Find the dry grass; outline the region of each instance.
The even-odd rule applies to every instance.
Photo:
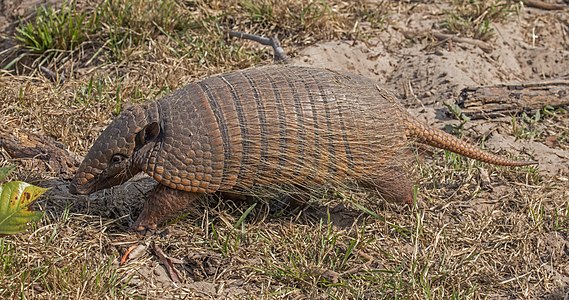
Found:
[[[156,236],[140,237],[125,232],[149,186],[144,181],[96,194],[88,199],[68,196],[64,182],[59,182],[2,152],[0,164],[19,164],[19,178],[55,187],[40,204],[47,217],[25,234],[0,239],[0,299],[146,299],[196,297],[200,298],[375,299],[404,299],[563,298],[569,291],[569,210],[567,181],[540,177],[534,168],[510,169],[492,167],[446,153],[435,153],[431,162],[418,162],[417,204],[411,208],[398,207],[363,194],[335,191],[320,199],[312,199],[311,206],[290,210],[263,203],[254,206],[246,218],[241,218],[253,204],[213,200],[200,206]],[[230,40],[223,30],[232,29],[279,37],[289,54],[318,41],[354,38],[365,39],[382,30],[391,13],[412,13],[415,3],[371,4],[364,2],[284,0],[174,1],[104,0],[83,2],[47,13],[83,17],[76,30],[86,34],[77,43],[53,44],[46,50],[33,49],[26,44],[6,50],[0,60],[0,67],[9,67],[0,76],[0,124],[5,127],[36,130],[68,145],[71,151],[84,154],[102,129],[129,102],[136,103],[154,99],[191,80],[211,74],[272,62],[271,50],[249,42]],[[176,285],[169,280],[150,251],[120,267],[118,259],[130,245],[156,242],[171,257],[185,260],[176,266],[184,283]],[[547,122],[515,119],[520,137],[534,131],[567,136],[567,132]],[[59,76],[52,81],[39,69],[42,65]]]
[[[503,22],[508,16],[513,14],[520,9],[520,3],[513,1],[503,1],[499,0],[485,1],[476,1],[454,0],[450,9],[445,12],[445,17],[441,24],[443,28],[452,33],[457,33],[463,36],[470,37],[486,41],[493,37],[495,32],[492,26],[492,22]]]

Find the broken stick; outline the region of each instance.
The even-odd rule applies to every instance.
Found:
[[[251,34],[241,32],[233,31],[229,31],[229,35],[233,37],[237,37],[238,38],[251,40],[259,43],[263,45],[267,45],[272,47],[274,51],[275,62],[277,61],[281,61],[286,64],[290,62],[290,57],[287,56],[280,44],[280,42],[277,37],[269,38]]]
[[[563,80],[557,81],[532,82],[516,84],[503,84],[491,86],[469,87],[463,89],[456,104],[462,109],[462,113],[471,118],[471,119],[492,118],[501,116],[514,115],[524,111],[528,112],[538,110],[547,106],[556,107],[569,105],[569,81]]]

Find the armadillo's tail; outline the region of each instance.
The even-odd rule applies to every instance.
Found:
[[[408,133],[411,137],[415,138],[424,143],[434,147],[444,149],[461,155],[487,163],[505,166],[524,166],[537,164],[537,161],[521,161],[513,160],[501,157],[482,150],[475,146],[457,138],[441,130],[430,127],[423,123],[409,116],[407,124],[408,124]]]

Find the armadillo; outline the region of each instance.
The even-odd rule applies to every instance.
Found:
[[[441,130],[430,127],[410,115],[402,106],[393,94],[381,88],[372,80],[362,76],[325,69],[283,65],[274,65],[255,68],[214,76],[189,84],[159,100],[128,108],[102,132],[84,159],[70,185],[70,192],[76,194],[88,194],[123,183],[139,172],[145,172],[159,183],[150,195],[133,227],[138,231],[153,229],[171,217],[184,212],[199,196],[220,192],[233,192],[252,194],[260,190],[276,188],[314,187],[345,182],[353,182],[372,187],[386,199],[408,203],[412,201],[412,183],[404,166],[414,160],[409,153],[409,142],[417,141],[491,164],[507,166],[526,166],[535,162],[509,160],[484,151]]]

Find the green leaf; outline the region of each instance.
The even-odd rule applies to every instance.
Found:
[[[234,226],[235,229],[237,229],[241,226],[243,222],[250,213],[255,207],[257,203],[255,203],[249,207],[242,215],[239,219]]]
[[[0,186],[0,235],[15,234],[25,230],[27,223],[38,220],[42,217],[43,213],[38,211],[33,211],[29,209],[29,206],[48,189],[39,187],[20,181],[12,181]]]
[[[0,182],[4,181],[12,172],[15,168],[15,166],[9,166],[5,167],[1,167],[0,170]]]

